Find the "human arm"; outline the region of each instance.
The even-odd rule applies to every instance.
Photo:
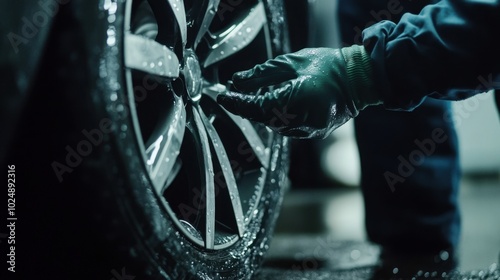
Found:
[[[230,111],[256,121],[262,122],[284,135],[302,138],[319,138],[324,137],[351,118],[355,117],[363,107],[383,103],[387,109],[400,110],[411,110],[420,104],[426,96],[451,99],[460,99],[470,96],[472,91],[482,91],[493,88],[500,88],[500,84],[494,81],[500,67],[500,53],[497,49],[495,35],[500,29],[500,5],[499,1],[444,1],[427,7],[418,15],[406,14],[398,24],[385,21],[366,29],[363,34],[363,46],[355,46],[342,49],[340,53],[366,53],[370,59],[356,55],[333,55],[339,53],[338,49],[323,49],[320,56],[315,51],[302,52],[286,55],[257,66],[251,70],[235,74],[234,81],[237,88],[243,90],[244,94],[234,93],[220,96],[219,102]],[[272,123],[275,111],[281,112],[285,108],[297,109],[288,114],[298,116],[291,121]],[[258,96],[250,94],[269,85],[277,87]],[[294,73],[281,80],[280,73]],[[322,76],[317,70],[327,73]],[[317,67],[309,67],[311,63]],[[367,77],[368,81],[359,77]]]
[[[386,109],[410,110],[419,105],[425,96],[457,100],[469,97],[472,93],[500,87],[497,77],[500,72],[500,51],[496,42],[500,29],[500,1],[442,1],[423,9],[419,15],[405,14],[397,25],[386,20],[363,31],[363,43],[374,62],[374,78],[377,82],[377,90],[381,93]]]

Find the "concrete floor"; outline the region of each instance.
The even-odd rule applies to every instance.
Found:
[[[346,279],[369,279],[370,267],[374,266],[378,258],[379,248],[375,245],[367,242],[364,228],[363,201],[359,188],[316,188],[307,190],[303,189],[292,189],[286,196],[273,241],[267,256],[263,275],[278,276],[288,273],[288,277],[278,279],[329,279],[333,270],[338,277]],[[486,270],[493,264],[499,262],[500,246],[500,177],[476,178],[462,179],[460,198],[463,222],[460,252],[460,267],[461,271]],[[305,270],[313,274],[306,276],[301,274]],[[327,268],[330,272],[324,272],[323,268]]]

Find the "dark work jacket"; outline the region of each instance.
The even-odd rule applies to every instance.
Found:
[[[500,89],[500,49],[498,42],[500,35],[500,0],[464,1],[444,1],[427,6],[418,14],[405,13],[397,24],[391,21],[382,21],[365,29],[362,34],[362,42],[374,60],[374,68],[375,78],[386,108],[398,110],[410,110],[419,105],[426,96],[444,99],[459,100],[490,89]]]

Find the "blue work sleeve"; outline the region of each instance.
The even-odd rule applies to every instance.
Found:
[[[444,1],[425,7],[419,15],[405,14],[398,24],[388,21],[383,21],[364,30],[363,35],[363,44],[374,60],[375,78],[387,109],[404,110],[411,110],[420,104],[426,96],[438,98],[458,100],[468,97],[473,93],[483,92],[488,89],[500,88],[500,49],[497,43],[500,32],[500,0],[480,0],[478,1]]]

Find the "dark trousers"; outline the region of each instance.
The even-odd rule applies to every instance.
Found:
[[[460,173],[456,132],[452,123],[447,122],[444,117],[450,106],[448,102],[428,99],[422,105],[412,112],[401,112],[387,111],[380,107],[368,108],[359,115],[355,121],[356,136],[360,152],[362,175],[361,181],[365,205],[366,228],[369,239],[393,251],[430,253],[444,249],[454,249],[459,241],[460,231],[460,217],[458,205],[458,193]]]

